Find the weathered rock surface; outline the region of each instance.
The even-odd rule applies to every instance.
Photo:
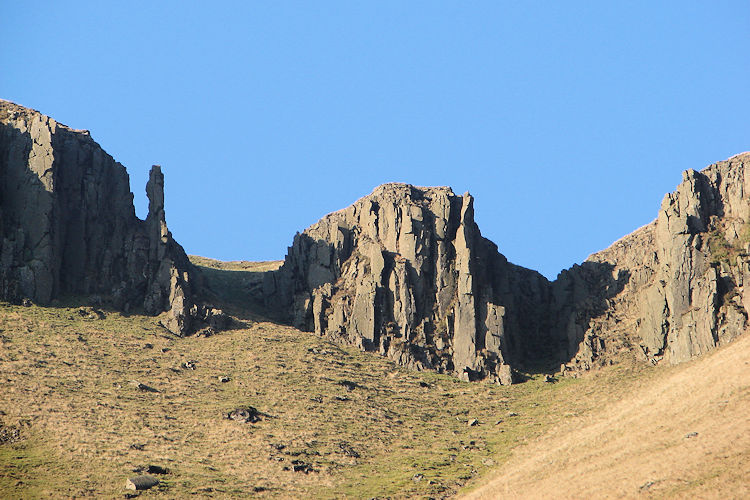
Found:
[[[40,113],[0,99],[0,299],[17,302],[25,298],[47,305],[52,299],[67,295],[104,297],[120,310],[142,309],[149,314],[169,311],[166,327],[180,335],[191,330],[193,321],[204,313],[195,303],[192,289],[196,275],[181,246],[175,242],[167,228],[164,211],[164,178],[158,165],[152,168],[146,189],[149,200],[149,211],[145,222],[136,217],[127,172],[92,139],[87,131],[71,129]]]
[[[329,215],[297,236],[280,270],[267,275],[263,290],[267,304],[300,328],[314,331],[329,338],[380,353],[405,366],[457,373],[468,380],[490,376],[509,384],[512,377],[509,365],[518,363],[532,353],[549,348],[544,313],[550,284],[539,273],[508,263],[491,242],[482,237],[473,218],[473,198],[468,194],[456,197],[449,188],[423,188],[401,184],[385,184],[347,208]]]
[[[455,373],[465,379],[490,378],[504,384],[513,383],[517,369],[544,362],[560,364],[564,374],[615,362],[622,353],[634,353],[651,362],[679,362],[695,357],[742,334],[747,327],[750,304],[750,224],[750,152],[698,171],[687,170],[677,190],[664,198],[656,220],[560,274],[552,284],[537,272],[508,263],[493,243],[482,237],[473,217],[473,197],[456,195],[448,188],[385,184],[345,209],[331,214],[296,236],[281,269],[265,274],[262,289],[253,299],[264,303],[267,311],[303,329],[383,355],[406,367]],[[146,187],[150,206],[146,221],[136,218],[126,170],[99,147],[86,131],[73,130],[40,113],[0,100],[0,300],[46,304],[64,295],[91,296],[125,310],[141,309],[152,315],[168,310],[166,328],[181,335],[203,327],[207,336],[230,323],[224,312],[196,303],[199,276],[165,225],[163,177],[159,166],[153,167]]]
[[[345,209],[329,215],[296,236],[281,270],[266,275],[263,294],[268,308],[300,328],[314,331],[331,339],[381,353],[404,366],[450,372],[469,379],[488,377],[505,384],[513,382],[515,368],[547,362],[563,363],[561,371],[577,371],[615,362],[622,353],[634,353],[654,363],[664,360],[680,362],[710,350],[744,332],[747,325],[750,299],[750,245],[750,153],[708,167],[703,172],[687,171],[676,191],[664,198],[657,220],[560,274],[552,284],[536,272],[508,263],[492,242],[482,238],[473,218],[472,197],[454,195],[448,187],[424,188],[401,184],[385,184]]]
[[[726,342],[743,333],[747,329],[750,294],[750,247],[750,154],[745,153],[710,166],[701,172],[687,170],[676,191],[665,196],[655,221],[618,241],[609,248],[593,255],[582,265],[563,272],[553,286],[552,314],[560,334],[569,341],[562,355],[572,359],[567,369],[584,369],[610,362],[618,352],[634,349],[642,357],[654,363],[664,360],[675,363],[690,359]]]

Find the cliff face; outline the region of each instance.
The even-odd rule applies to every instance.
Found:
[[[526,353],[544,348],[547,342],[542,308],[547,301],[548,281],[538,273],[511,264],[498,252],[495,245],[482,237],[473,218],[473,198],[469,195],[455,196],[449,188],[422,188],[401,184],[385,184],[344,210],[329,215],[296,237],[281,270],[268,276],[265,285],[266,303],[283,314],[291,310],[291,319],[296,326],[385,355],[405,366],[454,372],[468,379],[490,376],[509,384],[511,378],[510,363],[518,363]]]
[[[164,218],[163,174],[158,166],[153,166],[147,186],[149,213],[145,222],[136,217],[126,169],[100,148],[87,131],[73,130],[38,112],[0,99],[0,299],[14,301],[27,298],[43,304],[63,295],[98,295],[111,301],[115,307],[125,310],[142,307],[149,315],[170,310],[168,329],[182,334],[191,328],[191,318],[195,313],[191,287],[194,272],[182,248],[171,237]]]
[[[568,340],[567,356],[573,359],[568,369],[587,368],[608,362],[618,352],[633,348],[642,357],[654,363],[664,360],[675,363],[690,359],[726,342],[743,333],[747,326],[750,301],[750,228],[750,154],[745,153],[712,165],[701,172],[687,170],[676,191],[665,196],[655,221],[618,241],[608,249],[591,256],[584,265],[564,272],[552,287],[560,299],[556,306],[558,331]],[[590,314],[581,298],[571,298],[573,288],[580,288],[589,301],[597,302],[604,306]],[[584,270],[588,266],[599,270],[599,286],[591,286]],[[620,283],[608,289],[602,282]]]
[[[514,369],[551,361],[563,363],[563,372],[584,370],[612,362],[623,353],[634,353],[651,363],[684,361],[724,343],[746,331],[750,306],[750,152],[698,171],[687,170],[677,190],[665,197],[656,220],[561,274],[552,284],[538,273],[509,263],[491,242],[482,237],[474,221],[471,195],[456,196],[446,187],[423,188],[402,184],[385,184],[344,210],[331,214],[296,236],[281,270],[266,274],[260,299],[268,311],[301,328],[387,356],[403,366],[455,373],[465,379],[489,378],[510,384]],[[127,172],[84,131],[73,130],[40,113],[0,99],[0,299],[16,301],[26,297],[43,304],[63,295],[98,295],[124,311],[139,308],[152,315],[169,310],[167,327],[175,333],[185,334],[204,324],[218,325],[226,321],[222,313],[196,303],[198,275],[165,225],[163,179],[159,166],[153,168],[146,188],[150,206],[146,221],[136,218]]]
[[[282,269],[267,276],[263,296],[268,307],[297,326],[369,351],[376,351],[405,366],[451,372],[470,379],[487,377],[510,383],[513,368],[554,361],[561,363],[565,372],[575,372],[611,363],[623,353],[630,353],[654,363],[664,360],[675,363],[695,357],[745,332],[750,302],[750,228],[750,153],[708,167],[703,172],[687,171],[676,191],[665,197],[656,220],[561,274],[552,284],[536,272],[510,264],[480,232],[473,219],[472,196],[456,196],[447,188],[421,188],[400,184],[385,184],[346,209],[333,213],[295,237]]]

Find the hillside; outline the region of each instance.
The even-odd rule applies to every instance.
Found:
[[[654,492],[707,492],[719,480],[732,492],[743,486],[748,462],[747,424],[750,339],[743,338],[705,358],[674,367],[624,363],[582,376],[545,383],[543,374],[526,374],[526,382],[511,386],[462,382],[452,376],[406,370],[383,358],[326,342],[316,335],[264,320],[251,312],[239,312],[235,328],[209,337],[178,338],[159,326],[156,318],[64,304],[48,307],[0,304],[0,378],[3,382],[0,437],[0,497],[121,496],[134,469],[154,464],[170,469],[159,487],[142,494],[149,497],[302,497],[405,498],[417,496],[450,497],[506,469],[521,487],[537,488],[531,478],[542,477],[554,492],[560,479],[571,482],[571,498],[579,491],[636,496],[650,480]],[[224,264],[194,257],[195,262],[232,272],[211,283],[241,287],[254,279],[249,269],[268,269],[272,264]],[[249,405],[261,412],[260,421],[246,424],[225,418],[228,411]],[[683,470],[678,477],[661,472],[654,464]],[[138,382],[159,392],[137,389]],[[668,453],[671,461],[664,461],[658,453]],[[555,475],[547,469],[554,459]]]
[[[614,497],[747,498],[750,493],[750,338],[745,336],[715,352],[678,367],[658,369],[633,385],[633,392],[621,399],[606,398],[599,409],[581,418],[572,419],[529,445],[517,448],[510,459],[480,488],[465,497],[469,499],[522,498],[605,498]]]
[[[474,219],[473,197],[448,188],[389,183],[295,235],[284,261],[226,262],[186,254],[166,226],[162,168],[153,165],[146,188],[150,207],[145,221],[136,217],[127,172],[84,131],[71,129],[36,111],[0,99],[0,497],[120,497],[128,478],[149,470],[161,480],[146,496],[333,498],[449,497],[482,485],[475,495],[543,496],[740,495],[747,489],[748,455],[748,328],[750,259],[750,153],[741,154],[698,171],[687,169],[675,191],[665,196],[655,220],[550,280],[507,260],[494,243],[483,237]]]
[[[581,415],[594,415],[603,400],[623,395],[655,375],[654,369],[624,364],[588,377],[545,383],[541,374],[529,374],[526,383],[506,387],[485,383],[466,383],[448,375],[408,371],[383,358],[326,342],[314,334],[263,320],[250,312],[240,313],[233,329],[208,337],[176,337],[158,325],[160,319],[68,304],[23,307],[4,303],[0,305],[0,376],[2,383],[0,463],[0,497],[118,496],[124,493],[125,480],[139,467],[157,465],[170,469],[159,488],[144,494],[157,497],[246,497],[249,493],[271,497],[407,497],[422,495],[444,498],[505,462],[514,448]],[[249,405],[261,412],[260,422],[243,424],[224,417],[235,408]],[[253,271],[233,271],[229,278],[241,287]],[[313,468],[307,473],[293,471],[295,465]],[[138,389],[138,382],[159,392]]]

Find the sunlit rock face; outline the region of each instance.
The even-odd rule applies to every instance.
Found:
[[[614,362],[626,353],[654,363],[684,361],[705,352],[745,332],[750,295],[744,288],[750,279],[750,172],[750,154],[742,154],[698,172],[689,169],[675,192],[666,195],[656,220],[567,270],[551,283],[536,272],[508,263],[493,243],[483,238],[473,218],[473,198],[469,195],[457,196],[448,188],[385,184],[344,210],[331,214],[296,236],[281,270],[266,277],[264,297],[268,310],[303,328],[335,340],[380,353],[405,366],[449,372],[471,380],[488,377],[508,384],[515,369],[560,362],[563,373],[574,373]]]
[[[495,245],[482,237],[473,217],[473,199],[468,193],[458,197],[447,187],[422,188],[404,184],[385,184],[344,210],[331,214],[296,236],[282,268],[266,280],[265,293],[268,304],[289,311],[289,319],[300,328],[311,330],[335,340],[356,345],[367,351],[376,351],[405,366],[451,372],[468,379],[491,377],[510,384],[511,368],[529,353],[547,348],[544,307],[548,301],[549,283],[539,273],[510,264],[497,250]]]
[[[553,297],[558,297],[555,322],[560,333],[569,340],[565,354],[571,359],[567,369],[586,369],[610,362],[620,351],[633,350],[642,358],[654,363],[664,360],[674,363],[681,362],[706,352],[745,332],[750,306],[750,262],[750,154],[745,153],[709,166],[701,172],[687,170],[675,192],[666,195],[655,221],[616,242],[608,249],[593,255],[583,265],[564,272],[553,286]]]

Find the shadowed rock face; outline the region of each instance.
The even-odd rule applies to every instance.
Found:
[[[167,327],[176,333],[184,333],[191,328],[193,270],[182,248],[172,238],[166,226],[164,211],[163,176],[158,165],[152,168],[147,186],[149,212],[145,222],[136,217],[127,172],[92,139],[87,131],[73,130],[37,112],[0,99],[0,298],[12,301],[27,297],[43,305],[62,295],[99,295],[112,301],[114,306],[125,311],[142,307],[148,314],[170,311]]]
[[[490,376],[509,384],[511,376],[509,364],[518,364],[527,353],[546,349],[550,341],[546,336],[544,306],[548,301],[549,283],[539,273],[510,264],[498,251],[495,245],[482,237],[473,217],[473,200],[470,195],[456,196],[448,187],[424,188],[401,184],[385,184],[344,210],[329,215],[296,237],[282,268],[268,277],[265,284],[266,303],[292,321],[296,326],[369,351],[376,351],[408,367],[453,372],[470,379]]]

